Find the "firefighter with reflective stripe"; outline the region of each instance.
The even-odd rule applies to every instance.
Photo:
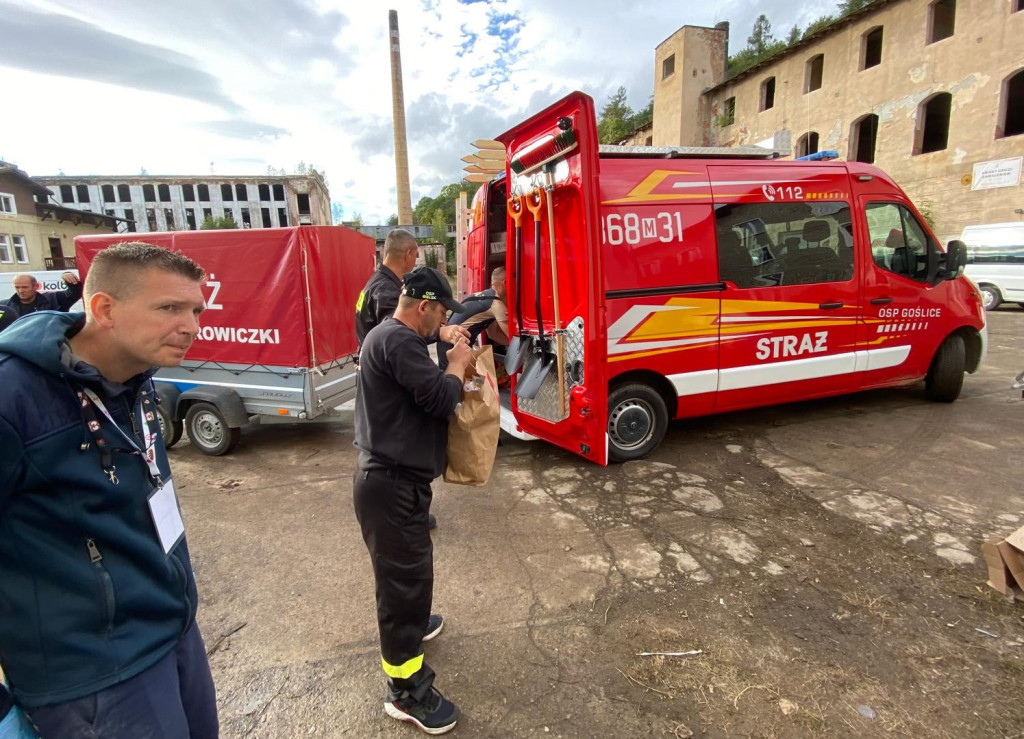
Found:
[[[448,371],[442,372],[430,358],[426,342],[444,324],[447,310],[462,312],[463,306],[454,300],[448,280],[437,270],[424,266],[406,275],[396,314],[368,332],[362,347],[355,410],[355,444],[359,451],[353,486],[353,504],[375,575],[377,611],[383,668],[387,677],[386,714],[410,723],[431,734],[440,734],[454,727],[460,711],[433,687],[435,672],[424,662],[423,641],[439,633],[443,622],[440,616],[431,614],[433,582],[432,544],[428,528],[428,515],[432,494],[430,482],[444,471],[448,420],[460,400],[464,373],[473,360],[468,341],[460,338],[448,353]]]
[[[449,325],[460,325],[468,331],[471,346],[481,334],[486,332],[495,349],[503,352],[508,343],[508,314],[506,306],[505,269],[497,266],[492,272],[490,288],[471,295],[462,300],[465,311],[452,314],[448,319]],[[438,363],[443,370],[446,366],[446,353],[451,345],[439,340],[437,349]]]
[[[419,255],[418,242],[408,230],[394,228],[385,239],[382,256],[382,263],[371,276],[361,292],[356,304],[356,331],[358,340],[361,345],[369,331],[395,312],[402,287],[401,276],[413,270]],[[428,340],[441,339],[451,343],[460,335],[469,337],[460,326],[443,327],[439,336],[428,337]]]

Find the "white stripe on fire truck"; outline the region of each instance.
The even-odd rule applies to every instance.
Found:
[[[909,355],[911,346],[898,346],[819,357],[815,357],[772,363],[762,363],[732,368],[684,373],[668,376],[680,397],[718,391],[746,389],[795,381],[815,379],[863,371],[871,371],[897,366],[903,363]]]

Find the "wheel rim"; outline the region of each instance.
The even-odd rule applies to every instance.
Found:
[[[981,291],[983,303],[983,307],[987,309],[993,306],[996,300],[996,297],[993,291],[989,289],[982,289]]]
[[[610,413],[608,427],[608,432],[614,444],[622,450],[631,450],[641,447],[653,437],[656,416],[653,407],[642,399],[630,398],[617,405]]]
[[[194,441],[197,441],[204,446],[211,447],[217,446],[223,438],[224,432],[223,426],[219,419],[213,414],[208,412],[200,412],[195,417],[190,431],[194,433]]]

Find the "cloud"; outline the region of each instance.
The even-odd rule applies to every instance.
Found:
[[[194,124],[196,128],[229,138],[235,139],[266,140],[275,140],[281,137],[289,135],[289,130],[242,119],[231,119],[222,121],[212,121]]]
[[[109,32],[98,26],[65,16],[4,3],[0,3],[4,26],[4,38],[0,48],[0,64],[30,71],[103,82],[130,88],[167,94],[204,102],[232,113],[239,113],[243,109],[225,93],[218,78],[200,69],[195,60],[169,49],[139,42]]]

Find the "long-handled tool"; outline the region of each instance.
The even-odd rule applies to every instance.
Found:
[[[524,197],[520,195],[515,195],[508,200],[508,211],[515,224],[515,231],[514,254],[516,292],[515,293],[517,334],[511,338],[505,356],[505,368],[509,375],[515,374],[522,366],[524,358],[532,353],[532,337],[523,333],[522,307],[522,220],[525,212]]]
[[[541,308],[541,280],[542,276],[540,260],[541,254],[541,217],[545,199],[545,191],[538,189],[527,195],[526,204],[534,218],[535,226],[534,244],[535,248],[535,309],[538,331],[532,358],[527,360],[527,364],[516,385],[515,393],[518,397],[528,399],[535,398],[554,361],[545,341]]]
[[[557,262],[555,247],[554,214],[554,207],[553,203],[554,189],[553,163],[548,163],[544,169],[549,239],[549,251],[551,266],[554,326],[559,394],[559,418],[563,417],[566,412],[565,369],[563,337],[562,327],[560,319],[560,307],[558,287]]]

